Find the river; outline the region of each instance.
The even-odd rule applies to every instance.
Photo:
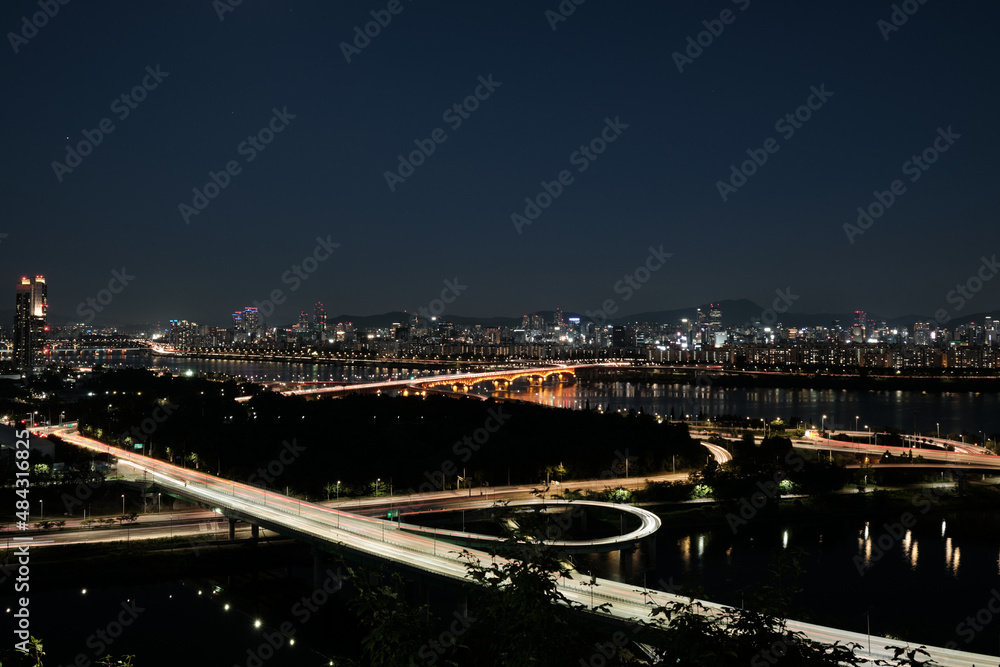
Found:
[[[651,587],[688,580],[703,587],[710,598],[737,606],[747,587],[761,584],[779,553],[801,550],[802,571],[792,617],[861,632],[871,631],[937,645],[953,642],[967,650],[995,655],[1000,647],[1000,618],[975,630],[964,620],[985,608],[1000,586],[1000,516],[997,512],[973,511],[957,514],[918,513],[916,525],[884,551],[877,546],[885,525],[900,516],[830,516],[802,521],[752,522],[734,534],[727,526],[705,529],[665,525],[658,534],[656,568],[648,568],[645,550],[578,557],[578,565],[609,577]],[[731,389],[696,388],[689,385],[592,381],[574,384],[533,386],[517,383],[503,396],[571,409],[638,410],[680,417],[686,410],[769,419],[795,417],[818,424],[825,414],[828,428],[892,427],[929,432],[978,434],[1000,432],[1000,394],[788,389],[769,388]],[[424,369],[389,368],[376,365],[300,364],[155,358],[143,353],[87,354],[76,362],[164,367],[177,374],[207,372],[237,375],[257,380],[338,380],[369,381],[433,374]]]

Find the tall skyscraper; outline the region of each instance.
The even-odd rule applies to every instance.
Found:
[[[241,343],[246,341],[246,333],[243,318],[243,311],[237,311],[232,314],[233,324],[232,329],[233,333],[232,338],[235,343]]]
[[[708,325],[714,330],[720,329],[722,325],[722,316],[719,304],[710,304],[710,308],[708,320]]]
[[[867,315],[865,311],[857,310],[854,313],[854,323],[853,323],[855,335],[857,335],[859,329],[860,330],[860,334],[863,340],[865,338],[868,332]]]
[[[327,317],[326,312],[321,301],[316,303],[314,310],[314,328],[317,333],[319,340],[325,341],[327,337]]]
[[[32,279],[22,277],[16,287],[16,298],[14,332],[14,361],[18,368],[29,371],[40,362],[40,354],[45,336],[47,303],[47,286],[43,276],[36,276]]]

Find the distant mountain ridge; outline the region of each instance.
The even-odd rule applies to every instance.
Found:
[[[683,308],[641,312],[609,318],[608,323],[615,324],[654,323],[663,324],[678,324],[682,318],[695,319],[699,308],[707,316],[713,304],[721,310],[723,327],[736,326],[757,320],[768,321],[771,316],[768,312],[772,305],[762,306],[748,299],[732,299]],[[352,323],[354,327],[367,329],[388,327],[395,323],[406,324],[414,313],[403,311],[391,311],[386,313],[367,315],[341,314],[327,317],[328,325],[333,326],[339,323]],[[776,313],[776,321],[787,327],[828,326],[836,319],[845,328],[853,323],[854,312],[828,313],[790,312]],[[523,316],[498,316],[484,317],[466,316],[445,312],[438,319],[461,326],[481,325],[485,328],[502,326],[514,328],[519,327]],[[869,312],[868,319],[883,320],[890,326],[904,326],[911,329],[916,322],[934,322],[933,315],[912,314],[888,318]],[[944,324],[949,328],[974,322],[982,323],[987,315],[1000,321],[1000,309],[964,315],[949,313],[952,318]],[[92,324],[96,327],[113,326],[133,328],[150,327],[152,323],[129,324],[99,319]],[[64,314],[50,313],[48,319],[49,326],[61,326],[66,323],[79,321],[79,317],[68,317]],[[0,309],[0,327],[7,329],[14,325],[14,309]],[[523,314],[542,316],[546,322],[553,322],[555,310],[535,310]],[[585,314],[564,309],[563,318],[580,317],[583,322],[591,321]],[[294,322],[289,321],[278,326],[291,326]],[[163,318],[159,322],[164,325],[169,318]]]

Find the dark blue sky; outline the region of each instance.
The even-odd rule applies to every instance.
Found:
[[[728,298],[752,298],[763,305],[788,286],[799,298],[792,310],[815,312],[862,308],[888,316],[950,308],[945,296],[998,250],[998,123],[996,3],[928,1],[886,40],[877,24],[893,13],[892,2],[774,3],[721,0],[709,3],[583,3],[553,31],[545,14],[560,3],[436,3],[401,0],[402,11],[348,63],[340,45],[389,3],[245,0],[221,21],[211,0],[160,3],[68,3],[15,52],[8,34],[3,53],[2,255],[12,308],[14,280],[23,274],[46,274],[51,312],[70,316],[124,267],[134,277],[94,322],[184,319],[223,325],[229,313],[280,288],[287,300],[275,311],[275,322],[289,322],[320,298],[330,314],[425,308],[456,277],[465,288],[446,312],[464,315],[511,315],[556,307],[583,312],[613,297],[623,313],[672,308]],[[897,178],[907,187],[881,218],[850,243],[843,227]],[[521,234],[510,219],[564,169],[574,180]],[[438,127],[448,138],[391,192],[384,174]],[[716,184],[773,136],[779,149],[724,202]],[[179,208],[233,159],[241,172],[187,225]],[[52,165],[106,118],[116,127],[60,182]],[[902,165],[950,126],[960,137],[913,183]],[[680,73],[673,56],[726,9],[734,20]],[[582,173],[570,154],[599,136],[608,117],[629,126]],[[660,246],[673,256],[627,299],[614,286]],[[296,116],[250,163],[239,145],[270,122],[275,108]],[[500,84],[456,130],[442,115],[490,76]],[[776,121],[808,102],[812,85],[833,93],[790,138],[775,128]],[[287,271],[315,252],[318,236],[340,244],[297,288]],[[158,67],[168,74],[124,120],[120,98]],[[17,32],[39,4],[18,0],[4,4],[0,18],[4,33]],[[978,312],[1000,306],[1000,280],[987,283],[964,308]]]

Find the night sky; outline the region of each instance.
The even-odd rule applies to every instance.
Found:
[[[998,3],[907,0],[894,28],[892,2],[767,3],[757,0],[675,3],[585,2],[557,22],[558,2],[343,2],[247,0],[219,16],[225,1],[67,3],[36,32],[21,20],[40,11],[37,2],[15,0],[0,10],[3,45],[2,258],[11,309],[17,277],[45,274],[51,314],[78,318],[80,303],[107,287],[115,270],[134,276],[94,320],[94,324],[184,319],[223,326],[230,312],[282,290],[272,323],[288,324],[320,298],[331,315],[424,308],[456,279],[461,287],[446,313],[469,316],[516,315],[538,309],[592,310],[611,297],[624,313],[684,307],[721,299],[750,298],[766,306],[780,287],[800,296],[791,310],[813,312],[864,309],[887,317],[950,308],[945,295],[972,276],[998,248]],[[844,231],[897,178],[905,191],[860,235]],[[660,249],[672,254],[627,301],[614,285]],[[180,211],[231,161],[237,174],[195,215]],[[71,171],[55,166],[105,119],[114,127]],[[562,192],[528,225],[511,222],[565,170]],[[723,200],[718,184],[749,158],[747,150],[768,160]],[[386,173],[429,138],[435,151],[389,186]],[[978,312],[1000,307],[1000,281],[987,282],[964,308]],[[950,131],[947,147],[925,171],[904,164]],[[318,249],[318,237],[338,246],[302,280],[292,270]],[[375,11],[392,20],[358,50],[352,43]],[[615,139],[591,159],[577,152],[602,134]],[[245,141],[269,125],[280,129],[260,151]],[[799,127],[775,123],[811,102]],[[120,100],[146,81],[142,102]],[[471,113],[444,113],[470,96]]]

